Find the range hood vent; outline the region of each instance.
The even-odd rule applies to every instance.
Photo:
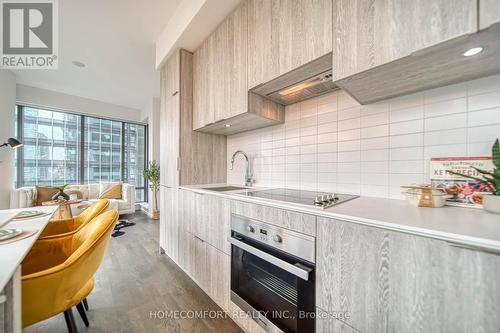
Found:
[[[261,85],[254,88],[250,91],[283,105],[289,105],[339,89],[332,81],[332,67],[331,65],[332,57],[330,53],[322,57],[299,68]]]

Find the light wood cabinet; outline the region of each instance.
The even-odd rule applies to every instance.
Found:
[[[333,51],[333,80],[336,81],[409,55],[414,52],[457,37],[476,32],[477,28],[477,17],[478,9],[476,0],[457,0],[453,1],[443,0],[338,0],[333,2],[333,40],[335,41]]]
[[[481,30],[490,27],[492,24],[500,22],[500,1],[496,0],[479,0],[479,25]]]
[[[179,230],[178,207],[179,200],[178,199],[179,193],[178,189],[161,186],[160,189],[160,195],[161,199],[160,204],[160,211],[162,212],[163,218],[160,224],[160,241],[163,242],[161,246],[165,252],[174,262],[179,263]]]
[[[231,217],[230,206],[230,200],[210,195],[203,195],[201,199],[199,219],[201,225],[205,226],[205,239],[210,245],[227,254],[230,254],[231,249],[228,240],[230,236],[230,221]]]
[[[332,0],[305,1],[299,0],[248,0],[248,87],[252,88],[268,81],[332,52]]]
[[[333,318],[322,320],[317,326],[317,332],[331,332],[333,328],[339,332],[352,332],[352,327],[363,332],[412,332],[417,327],[422,331],[450,332],[495,331],[500,325],[500,280],[491,277],[500,275],[500,255],[493,254],[457,247],[447,242],[330,219],[318,218],[317,254],[317,274],[316,305],[331,317],[345,315],[344,323]]]
[[[206,281],[206,292],[222,309],[227,311],[229,310],[230,294],[230,264],[231,259],[229,255],[210,245],[211,244],[206,244],[206,262],[207,268]]]
[[[160,152],[161,184],[170,187],[176,187],[180,185],[226,182],[226,137],[193,131],[193,65],[193,55],[186,50],[179,50],[168,59],[166,64],[161,70],[161,76],[160,83],[161,87],[160,134]],[[207,164],[207,160],[213,161]]]

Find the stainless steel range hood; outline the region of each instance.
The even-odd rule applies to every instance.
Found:
[[[268,82],[258,86],[250,90],[252,92],[283,105],[287,105],[292,104],[314,97],[339,89],[332,81],[332,53],[328,54]]]

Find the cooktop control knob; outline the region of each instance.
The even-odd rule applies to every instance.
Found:
[[[246,231],[253,233],[255,232],[255,228],[253,226],[249,225],[248,225],[246,229],[248,230]]]
[[[273,236],[273,241],[277,243],[281,243],[282,242],[282,238],[281,236],[276,234],[276,235]]]

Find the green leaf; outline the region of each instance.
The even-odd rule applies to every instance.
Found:
[[[492,148],[492,157],[493,163],[498,171],[499,168],[500,170],[500,146],[499,139],[497,138]]]

